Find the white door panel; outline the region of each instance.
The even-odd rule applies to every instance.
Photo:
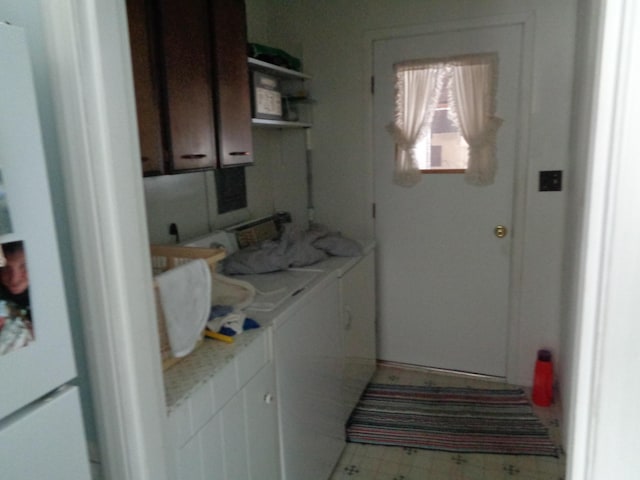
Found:
[[[374,64],[376,83],[374,110],[376,233],[379,247],[380,331],[379,357],[385,360],[499,376],[505,376],[509,301],[509,280],[512,231],[503,240],[494,236],[495,225],[512,226],[513,182],[517,156],[518,87],[521,67],[521,25],[511,25],[432,34],[379,41],[374,44]],[[466,185],[461,174],[424,174],[421,183],[409,189],[392,184],[394,143],[384,127],[393,119],[393,64],[403,60],[488,52],[499,52],[499,72],[497,98],[497,115],[505,120],[498,134],[498,171],[494,185],[482,187]]]

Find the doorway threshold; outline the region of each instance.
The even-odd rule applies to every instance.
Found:
[[[396,362],[383,360],[377,360],[377,365],[380,366],[391,367],[416,370],[435,373],[442,375],[447,375],[461,378],[462,377],[490,381],[498,383],[506,383],[506,377],[493,376],[484,374],[447,369],[442,368]]]

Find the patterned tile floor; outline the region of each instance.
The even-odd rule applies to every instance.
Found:
[[[329,480],[513,480],[564,480],[565,458],[561,443],[561,407],[558,402],[548,407],[538,407],[534,405],[534,410],[543,423],[548,427],[551,438],[560,448],[560,458],[528,456],[473,454],[461,454],[397,447],[389,447],[348,443],[332,475]],[[380,365],[373,380],[383,383],[484,388],[498,388],[501,384],[506,388],[511,386],[482,378],[464,375],[455,375],[421,369],[402,368],[392,365]]]

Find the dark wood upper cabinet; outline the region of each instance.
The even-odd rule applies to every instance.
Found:
[[[221,167],[245,165],[253,162],[251,122],[251,107],[249,73],[247,62],[247,41],[245,5],[243,0],[211,0],[211,20],[213,40],[213,67],[215,82],[216,117],[217,121],[217,139],[219,163]]]
[[[211,56],[211,42],[208,0],[160,0],[160,31],[163,65],[162,71],[165,83],[166,118],[170,156],[169,163],[172,172],[189,171],[216,167],[214,104]]]
[[[144,175],[158,175],[164,173],[164,164],[161,109],[161,99],[156,52],[153,12],[146,0],[127,0],[127,6],[133,75],[135,92],[142,166]]]
[[[127,0],[132,58],[144,175],[181,173],[230,166],[251,164],[252,158],[251,110],[246,49],[246,14],[243,0]]]

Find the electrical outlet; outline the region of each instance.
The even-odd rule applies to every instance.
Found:
[[[175,236],[176,243],[179,243],[180,241],[180,237],[177,224],[175,223],[171,223],[169,226],[169,234]]]
[[[539,191],[562,191],[562,170],[555,170],[553,171],[539,171]]]

